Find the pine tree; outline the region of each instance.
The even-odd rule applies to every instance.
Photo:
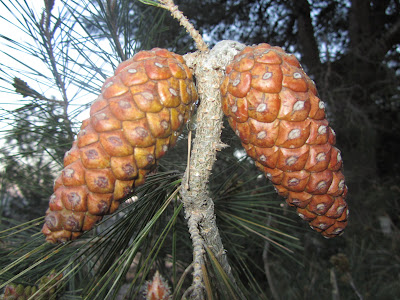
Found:
[[[58,296],[65,299],[139,299],[148,293],[171,296],[174,300],[189,297],[201,299],[296,299],[335,295],[364,297],[367,292],[394,295],[398,290],[388,282],[375,282],[370,288],[371,279],[361,277],[370,269],[362,261],[371,251],[378,252],[373,244],[363,243],[355,236],[334,241],[325,241],[305,227],[275,193],[273,186],[257,170],[253,162],[246,154],[226,121],[220,133],[221,116],[215,115],[216,126],[203,116],[212,97],[203,96],[195,117],[190,120],[175,148],[160,160],[157,172],[148,176],[146,183],[135,189],[135,194],[127,197],[115,213],[107,217],[75,241],[54,246],[44,243],[43,235],[39,233],[45,217],[22,223],[16,221],[14,212],[1,219],[0,284],[2,288],[12,283],[19,287],[40,286],[31,299],[57,286],[60,290]],[[2,194],[9,193],[10,188],[17,188],[27,199],[23,203],[19,197],[12,200],[24,206],[44,204],[51,195],[52,179],[62,168],[62,155],[71,145],[81,120],[87,117],[85,110],[98,95],[104,80],[111,76],[119,64],[141,50],[148,50],[154,47],[169,47],[171,51],[183,54],[209,48],[193,28],[180,41],[181,28],[169,15],[168,9],[181,19],[179,10],[172,9],[172,1],[145,1],[141,4],[124,1],[62,1],[61,5],[51,0],[46,0],[42,11],[38,14],[25,3],[1,1],[3,8],[13,13],[9,19],[9,25],[17,25],[32,39],[22,43],[4,34],[1,39],[9,46],[9,58],[21,63],[18,69],[11,65],[2,65],[3,90],[24,100],[19,108],[3,109],[2,121],[7,123],[9,147],[3,147],[2,154],[8,167],[2,174]],[[222,16],[228,22],[247,21],[246,9],[254,8],[252,0],[241,6],[226,0],[232,14],[225,16],[217,9],[198,9],[197,2],[190,20],[204,30],[208,28],[203,18]],[[199,80],[202,68],[208,77],[217,75],[192,53],[184,57],[190,67],[196,62]],[[219,88],[216,76],[212,82],[196,82],[200,95]],[[260,8],[281,7],[293,1],[260,1]],[[46,73],[30,65],[37,56],[48,67]],[[388,251],[373,259],[382,266],[396,249]],[[60,280],[39,285],[40,278],[50,274]],[[37,193],[27,185],[26,180],[43,184]],[[240,33],[240,41],[247,43],[248,29],[245,25]],[[331,256],[342,248],[352,260],[351,266],[343,255]],[[280,28],[270,32],[283,39]],[[214,140],[202,140],[203,134],[213,136]],[[399,271],[394,263],[390,273]],[[287,41],[292,41],[293,35],[287,34]],[[196,182],[192,175],[203,177]],[[240,43],[232,43],[241,51]],[[334,114],[332,118],[334,122],[340,119]],[[305,66],[311,69],[307,57]],[[281,10],[291,18],[289,11]],[[394,196],[385,189],[388,197]],[[186,11],[184,4],[179,9]]]

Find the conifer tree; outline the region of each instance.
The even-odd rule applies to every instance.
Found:
[[[367,141],[359,136],[360,130],[368,136],[370,130],[343,125],[351,115],[369,124],[364,104],[359,102],[358,109],[346,110],[335,102],[334,96],[342,93],[328,78],[338,73],[350,61],[364,68],[370,65],[364,60],[351,60],[360,50],[357,9],[382,18],[376,24],[392,24],[392,29],[381,39],[395,46],[399,21],[394,17],[399,8],[397,1],[371,2],[377,12],[372,12],[359,1],[351,1],[351,9],[335,1],[245,1],[239,5],[232,1],[199,1],[177,2],[167,0],[115,1],[59,1],[45,0],[41,9],[35,9],[25,2],[1,1],[4,21],[26,34],[22,42],[5,33],[1,37],[10,62],[1,64],[1,91],[18,98],[17,107],[2,105],[5,143],[1,150],[1,174],[0,285],[6,297],[81,299],[290,299],[325,297],[355,297],[362,299],[369,294],[395,296],[399,288],[385,277],[378,281],[364,277],[371,271],[398,273],[398,265],[389,263],[399,244],[388,239],[376,246],[374,232],[368,231],[361,237],[353,232],[362,225],[355,225],[342,237],[327,241],[308,228],[275,191],[274,187],[318,231],[329,237],[341,233],[346,221],[347,207],[343,200],[347,190],[342,179],[340,156],[334,146],[334,135],[325,122],[323,111],[326,103],[328,119],[337,131],[345,150],[351,150],[358,138],[365,143],[351,153],[369,157]],[[118,94],[125,85],[113,86],[113,79],[138,72],[127,68],[135,59],[144,61],[154,53],[157,58],[168,57],[174,78],[179,80],[193,76],[199,99],[188,122],[180,127],[184,132],[168,142],[176,146],[157,160],[158,168],[137,167],[145,170],[147,177],[134,187],[133,194],[126,195],[95,225],[79,232],[75,240],[50,238],[56,245],[46,244],[40,229],[51,219],[43,216],[52,193],[53,182],[66,166],[63,153],[86,134],[78,133],[90,127],[87,120],[112,102],[106,94]],[[313,124],[320,124],[328,150],[309,155],[315,164],[308,163],[301,167],[318,174],[322,157],[330,157],[327,177],[315,179],[315,187],[292,191],[292,183],[298,183],[304,178],[277,178],[293,165],[293,155],[281,161],[276,169],[264,165],[264,157],[256,152],[257,143],[245,130],[252,122],[242,119],[264,111],[262,104],[253,112],[235,100],[246,89],[234,72],[247,72],[255,53],[271,46],[245,47],[267,42],[294,52],[316,84],[321,94],[309,104],[293,98],[285,104],[295,112],[292,117],[282,111],[278,117],[281,127],[308,112]],[[393,87],[398,60],[392,59],[391,69],[374,61],[386,82],[384,87],[367,99],[389,99],[394,107],[399,103],[389,87]],[[342,15],[352,15],[350,51],[341,56],[340,49],[329,48],[328,38],[344,44]],[[292,74],[299,84],[282,80],[284,88],[293,89],[297,98],[304,85],[315,96],[315,85],[302,71]],[[299,67],[296,59],[275,47],[276,58],[257,57],[266,64],[276,64],[276,59],[288,63],[287,72]],[[288,139],[275,143],[282,153],[290,153],[297,131],[289,127]],[[334,203],[319,195],[320,183],[336,182],[325,192],[336,199]],[[387,45],[373,56],[390,60],[391,48]],[[376,195],[394,198],[395,190],[383,187]],[[366,75],[357,82],[361,87],[374,81]],[[325,232],[331,217],[341,225]],[[326,47],[326,59],[319,60],[321,41]],[[26,217],[27,211],[33,211],[29,221],[20,223],[19,216]],[[177,89],[170,88],[166,99],[174,99]],[[62,215],[74,233],[76,223]],[[351,168],[349,173],[351,182],[360,182]],[[252,134],[265,138],[262,130],[257,127]],[[383,200],[379,205],[381,211],[390,211]],[[213,46],[223,38],[236,39],[241,42],[226,41]],[[74,151],[64,157],[75,163]],[[95,130],[99,139],[104,139],[100,132],[101,123]],[[209,37],[208,46],[197,30]],[[368,40],[368,30],[363,28],[364,43]],[[352,93],[349,99],[355,104],[358,96]],[[376,228],[373,218],[365,226]],[[303,199],[308,192],[317,200]],[[333,207],[338,216],[324,208]],[[375,107],[387,107],[376,100]],[[222,118],[222,108],[230,120]],[[171,124],[182,122],[171,117]],[[371,161],[367,168],[376,168]],[[76,215],[74,206],[68,210]],[[306,209],[301,203],[308,200]]]

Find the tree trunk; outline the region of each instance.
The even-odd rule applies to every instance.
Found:
[[[293,12],[297,17],[297,39],[300,49],[302,56],[302,64],[306,66],[309,73],[316,69],[319,69],[320,65],[319,49],[316,41],[314,33],[314,29],[311,18],[310,13],[311,13],[310,6],[307,0],[292,0],[291,3]]]

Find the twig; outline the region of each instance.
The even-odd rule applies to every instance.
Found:
[[[187,299],[188,296],[193,292],[194,288],[193,284],[192,286],[189,287],[184,293],[182,297],[183,300]]]
[[[63,103],[63,115],[65,124],[67,128],[67,134],[72,141],[74,137],[68,115],[68,109],[69,103],[66,91],[65,83],[62,79],[57,67],[55,56],[54,54],[52,41],[55,31],[60,24],[60,20],[57,21],[52,29],[50,28],[51,22],[51,11],[54,5],[54,1],[45,1],[46,7],[42,14],[41,20],[39,26],[39,28],[42,33],[43,44],[46,50],[48,57],[50,61],[51,69],[53,75],[56,82],[56,84],[62,95]]]
[[[202,267],[204,264],[204,260],[203,256],[204,252],[204,248],[203,245],[204,241],[200,234],[200,229],[199,231],[198,225],[202,217],[199,213],[195,211],[191,211],[188,221],[189,233],[190,231],[193,247],[193,275],[192,292],[191,296],[195,299],[203,299],[203,288],[204,290],[203,279]]]
[[[126,56],[123,50],[118,36],[117,11],[116,7],[118,3],[114,0],[107,0],[106,7],[106,16],[111,28],[110,29],[111,36],[113,40],[118,54],[122,61],[126,61]]]
[[[183,274],[182,274],[180,279],[176,285],[176,287],[179,287],[182,285],[184,280],[193,267],[193,263],[192,263],[184,270]],[[174,291],[173,296],[173,300],[176,296],[177,290],[177,288]],[[186,290],[184,295],[186,294],[187,290]]]
[[[190,163],[191,146],[192,142],[192,130],[189,129],[188,140],[188,148],[187,165],[186,170],[190,171],[190,167],[189,169]],[[185,187],[188,191],[190,189],[189,184],[189,176],[187,176],[187,179],[185,183]]]
[[[350,273],[348,274],[349,276],[349,283],[355,293],[360,300],[363,300],[363,296],[361,294],[358,290],[356,286],[355,285],[354,281]]]
[[[171,12],[171,14],[174,18],[178,20],[181,26],[183,26],[193,39],[195,41],[197,49],[203,52],[204,52],[209,50],[207,45],[200,34],[178,8],[178,6],[174,4],[173,0],[160,0],[158,1],[162,4],[161,7]]]

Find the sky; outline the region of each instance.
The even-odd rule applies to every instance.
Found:
[[[12,10],[15,11],[10,4],[12,0],[10,1],[0,1],[0,9],[1,13],[0,20],[0,36],[2,36],[0,40],[0,60],[1,68],[4,69],[4,65],[13,68],[13,67],[18,68],[18,64],[9,57],[6,53],[11,53],[5,42],[3,36],[13,39],[18,42],[23,43],[26,39],[26,35],[16,26],[9,23],[16,19],[14,15],[5,7],[7,7]],[[4,92],[4,89],[0,89],[0,104],[3,109],[7,105],[15,105],[13,102],[17,100],[19,96]],[[30,7],[36,11],[41,11],[43,7],[43,1],[31,0],[26,0]],[[41,64],[37,61],[33,60],[29,62],[32,63],[32,68],[40,68]]]
[[[10,84],[16,76],[27,82],[29,86],[50,99],[62,100],[62,95],[55,85],[54,77],[48,67],[41,59],[38,45],[41,40],[41,36],[36,34],[37,41],[33,39],[31,35],[26,33],[27,28],[35,30],[31,20],[26,21],[27,13],[22,11],[26,8],[23,1],[9,0],[0,0],[0,60],[0,140],[4,132],[12,121],[7,114],[10,110],[16,109],[22,105],[29,103],[30,99],[15,93],[14,87]],[[66,23],[60,25],[55,32],[53,41],[55,54],[58,64],[58,68],[61,74],[66,74],[66,81],[67,94],[70,101],[69,112],[74,119],[83,120],[89,116],[88,108],[82,112],[82,105],[92,102],[96,97],[105,78],[88,68],[89,62],[104,71],[109,77],[113,73],[108,60],[96,54],[104,48],[106,53],[109,46],[107,41],[96,40],[93,53],[90,52],[91,42],[86,38],[87,34],[78,23],[74,23],[73,28],[69,29],[70,23]],[[26,0],[29,9],[33,10],[38,21],[44,8],[44,2],[40,0]],[[66,7],[61,1],[56,1],[52,13],[55,16],[68,14]],[[88,90],[81,89],[87,80],[91,80],[87,84]],[[83,6],[91,2],[87,0],[78,2]],[[35,55],[25,53],[33,50]]]
[[[9,75],[9,69],[17,70],[21,66],[13,60],[8,54],[13,53],[7,45],[11,44],[6,43],[4,37],[13,39],[17,42],[22,43],[26,40],[26,35],[17,27],[9,23],[16,19],[14,15],[8,9],[14,10],[12,8],[11,1],[0,1],[0,8],[1,13],[0,20],[0,70],[4,71],[0,73],[0,77],[4,78],[5,73]],[[6,130],[10,128],[9,122],[6,111],[15,109],[21,106],[21,96],[9,91],[13,87],[2,80],[0,82],[0,146],[4,145],[1,136],[6,133]],[[26,0],[29,5],[36,11],[40,11],[43,7],[43,1]],[[40,62],[32,59],[30,62],[33,68],[37,69],[42,67]]]
[[[25,98],[21,95],[16,93],[14,88],[11,84],[15,76],[27,82],[29,86],[44,95],[48,98],[57,100],[62,99],[60,91],[56,88],[54,77],[48,67],[41,59],[37,53],[34,55],[25,53],[28,51],[38,51],[38,41],[33,39],[32,36],[23,31],[30,27],[25,24],[32,22],[23,19],[27,17],[27,13],[22,13],[26,3],[36,16],[36,20],[39,20],[44,7],[44,2],[40,0],[28,0],[24,1],[10,0],[0,0],[0,118],[0,149],[9,146],[5,144],[4,138],[13,126],[14,118],[19,116],[12,111],[31,102],[30,96]],[[54,53],[58,57],[60,72],[63,72],[62,67],[67,59],[74,62],[68,65],[79,75],[90,74],[87,76],[94,76],[93,82],[97,81],[97,88],[94,88],[92,92],[82,90],[74,79],[80,79],[76,78],[67,79],[67,93],[68,97],[71,101],[69,106],[68,113],[72,116],[74,121],[77,121],[76,126],[79,126],[79,121],[89,117],[89,109],[84,109],[83,104],[87,104],[95,100],[100,89],[103,78],[96,78],[96,74],[92,75],[87,72],[83,72],[71,57],[77,57],[77,53],[70,48],[68,53],[61,53],[62,49],[66,49],[69,47],[63,47],[62,41],[65,41],[65,35],[62,39],[60,34],[65,34],[66,30],[62,31],[58,30],[55,35],[55,42],[58,46]],[[56,4],[52,11],[54,15],[59,14],[61,1],[56,1]],[[78,31],[80,26],[76,26],[73,31],[79,39]],[[67,75],[73,76],[73,72]],[[111,70],[107,73],[112,74]],[[29,28],[35,28],[35,25]],[[40,36],[36,35],[39,40]]]

